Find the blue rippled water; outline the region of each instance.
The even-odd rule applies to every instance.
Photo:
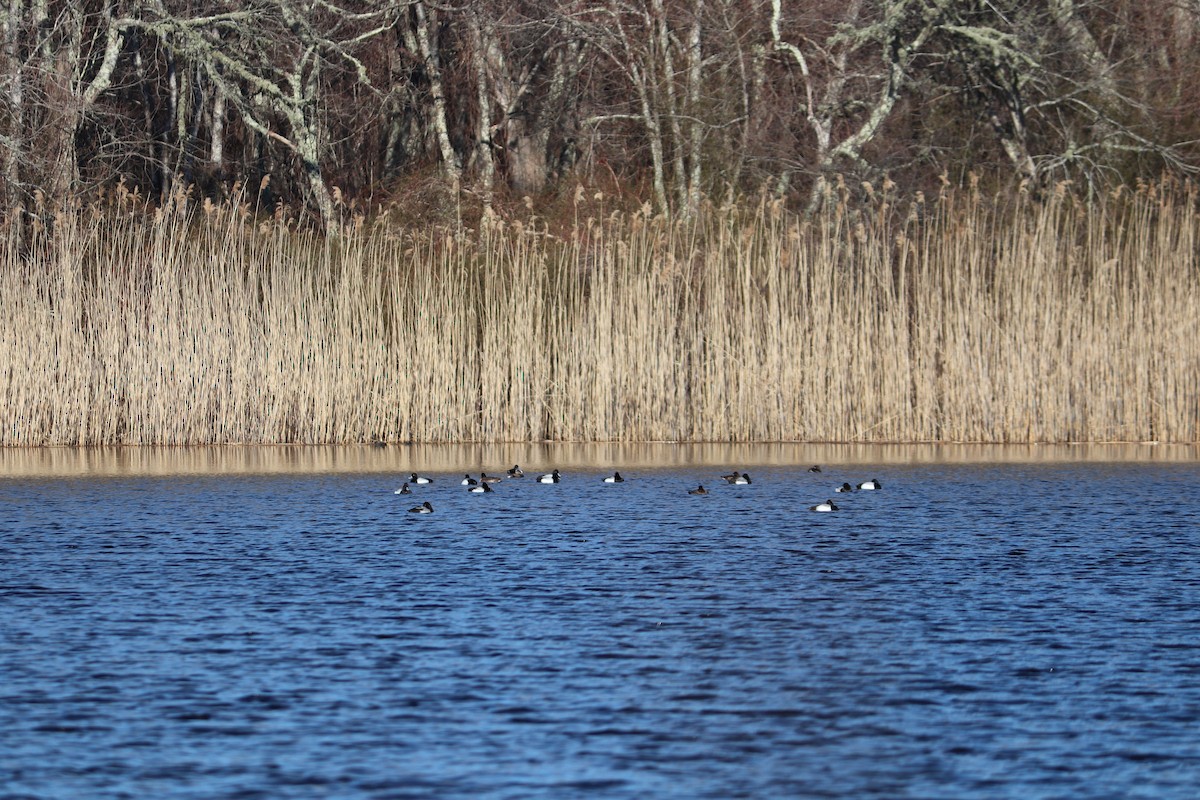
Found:
[[[395,496],[398,480],[365,474],[0,480],[0,796],[7,798],[778,798],[1193,798],[1200,782],[1200,473],[1193,464],[932,465],[754,469],[751,486],[725,486],[714,469],[623,470],[627,483],[604,486],[602,469],[568,472],[560,485],[505,480],[492,495],[468,495],[448,472],[410,496]],[[883,491],[836,495],[832,486],[879,477]],[[837,514],[811,514],[806,507],[830,497],[843,507]],[[411,515],[404,509],[428,498],[436,513]],[[686,494],[701,481],[713,491],[704,498]]]

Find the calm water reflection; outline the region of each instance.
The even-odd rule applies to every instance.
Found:
[[[1153,449],[1130,462],[1115,451],[989,451],[910,450],[730,449],[571,450],[503,448],[221,449],[167,452],[7,451],[0,499],[0,797],[547,798],[740,797],[1193,797],[1200,782],[1200,637],[1200,478],[1191,449]],[[490,495],[468,495],[458,483],[464,472],[501,472],[514,461],[531,472],[560,466],[563,484],[505,481]],[[433,473],[435,484],[396,497],[399,473]],[[880,492],[836,495],[834,485],[880,478]],[[752,486],[727,486],[717,476],[735,467],[751,472]],[[843,511],[814,515],[806,506],[834,497]],[[404,509],[428,498],[437,513],[410,515]],[[615,467],[629,480],[614,487],[599,481]],[[713,491],[704,498],[686,494],[701,481]]]
[[[515,464],[572,469],[602,468],[609,465],[655,469],[742,465],[794,466],[815,464],[866,465],[1045,463],[1195,463],[1200,456],[1197,445],[1156,444],[1022,445],[1005,446],[949,444],[907,445],[852,444],[570,444],[522,444],[302,446],[124,447],[70,448],[0,448],[0,477],[49,477],[200,474],[407,473],[412,470],[457,472],[481,469],[499,473]]]

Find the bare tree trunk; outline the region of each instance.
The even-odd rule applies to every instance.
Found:
[[[666,212],[670,207],[666,191],[664,146],[663,135],[656,108],[652,102],[646,78],[636,64],[629,66],[639,101],[643,123],[647,133],[651,157],[653,191],[656,204],[661,211]]]
[[[771,0],[772,12],[770,26],[774,49],[790,56],[800,69],[804,88],[804,113],[815,140],[817,176],[813,184],[808,205],[808,213],[815,211],[824,197],[828,186],[827,175],[832,170],[837,152],[833,149],[832,140],[834,114],[839,107],[849,76],[847,71],[848,45],[841,46],[831,60],[833,68],[820,97],[806,56],[799,47],[783,39],[781,31],[782,9],[780,0]],[[851,0],[843,17],[846,25],[856,25],[864,0]],[[885,91],[877,108],[879,124],[889,114],[895,98]],[[861,143],[844,152],[857,159]],[[864,145],[879,127],[876,123],[869,136],[859,138]]]
[[[1083,65],[1090,87],[1098,97],[1097,119],[1092,123],[1101,148],[1106,155],[1105,161],[1111,162],[1116,159],[1116,140],[1119,134],[1119,126],[1114,123],[1112,113],[1123,105],[1122,97],[1114,79],[1112,66],[1079,15],[1074,0],[1048,0],[1055,24],[1078,61]]]
[[[1092,87],[1098,92],[1105,102],[1115,106],[1120,103],[1120,95],[1113,77],[1112,68],[1096,41],[1079,16],[1074,0],[1048,0],[1055,24],[1074,54],[1084,66]]]
[[[1038,178],[1036,165],[1028,149],[1023,118],[1019,110],[1010,110],[1007,122],[997,114],[992,114],[990,120],[1006,155],[1023,180],[1035,183]]]
[[[421,157],[440,154],[440,146],[424,121],[427,111],[420,102],[417,92],[410,92],[405,104],[401,105],[402,111],[396,115],[395,137],[393,147],[403,147],[406,156],[417,154]],[[421,48],[414,29],[415,25],[403,25],[398,27],[406,51],[420,58],[423,66],[424,58],[420,56]],[[388,151],[392,166],[399,166],[400,160],[392,149]]]
[[[723,139],[723,157],[707,177],[711,190],[724,189],[724,202],[732,204],[742,183],[742,175],[749,161],[752,133],[760,120],[756,118],[757,105],[762,97],[766,79],[767,48],[760,42],[755,42],[747,48],[737,29],[737,22],[744,13],[736,0],[717,0],[716,5],[719,17],[709,28],[729,31],[730,35],[722,42],[728,53],[726,58],[733,68],[730,72],[737,80],[727,88],[734,94],[738,114],[717,130]]]
[[[546,161],[546,146],[548,139],[548,130],[536,129],[527,133],[528,126],[515,121],[509,128],[512,135],[506,150],[509,160],[509,176],[512,187],[515,191],[526,194],[536,193],[544,189],[548,178],[548,171]]]
[[[73,91],[76,72],[79,65],[79,44],[82,34],[76,30],[77,19],[68,18],[66,22],[71,28],[67,43],[48,59],[47,67],[44,71],[46,104],[45,128],[46,136],[41,143],[45,148],[47,170],[43,180],[46,193],[56,206],[67,203],[78,182],[78,167],[75,140],[76,132],[82,117],[82,110]]]
[[[884,38],[883,57],[883,74],[878,77],[880,84],[875,98],[856,128],[835,145],[832,140],[833,114],[848,79],[844,55],[834,60],[835,69],[824,99],[818,102],[812,75],[805,54],[796,46],[783,40],[780,34],[780,0],[772,0],[772,37],[776,48],[791,55],[801,69],[806,91],[806,114],[817,142],[819,172],[811,193],[807,212],[812,213],[823,201],[827,185],[827,174],[839,159],[861,163],[863,148],[876,137],[893,110],[908,79],[912,60],[937,29],[941,13],[956,0],[934,0],[919,7],[907,8],[900,2],[886,10],[881,30]],[[862,0],[855,0],[848,9],[848,20],[853,21],[861,10]]]
[[[296,96],[289,112],[297,153],[301,159],[304,173],[325,229],[331,231],[336,229],[338,221],[332,198],[321,167],[321,144],[317,105],[320,64],[318,59],[303,59],[294,77]],[[306,67],[308,67],[306,80],[301,79]]]
[[[55,21],[50,20],[44,0],[39,0],[32,11],[40,38],[38,50],[46,87],[46,172],[43,183],[50,198],[55,204],[65,204],[73,197],[79,181],[79,167],[76,149],[76,138],[85,116],[111,84],[123,41],[123,30],[119,21],[114,19],[112,2],[106,2],[100,15],[100,27],[88,41],[102,43],[101,52],[90,52],[84,59],[85,24],[86,8],[70,3]],[[95,70],[89,80],[84,73],[88,70]]]
[[[226,102],[226,91],[219,85],[215,87],[211,114],[209,160],[211,166],[219,178],[223,180],[226,170],[224,150],[226,114],[225,110]]]
[[[308,129],[295,131],[297,152],[301,159],[303,169],[325,230],[334,230],[337,226],[337,218],[332,198],[320,167],[320,149],[316,132]]]
[[[425,2],[414,2],[413,9],[416,25],[416,37],[430,83],[431,98],[433,106],[433,125],[442,161],[443,173],[450,186],[452,197],[458,198],[461,185],[461,164],[450,139],[445,89],[443,83],[437,39],[437,10],[427,8]]]
[[[146,71],[141,47],[135,45],[133,58],[134,72],[136,76],[141,97],[141,113],[145,134],[149,142],[148,149],[148,160],[155,175],[153,182],[158,186],[161,194],[161,179],[164,154],[160,134],[156,127],[155,114],[156,100],[149,77]]]
[[[405,159],[406,154],[404,144],[408,138],[409,128],[406,110],[393,94],[385,105],[387,116],[386,131],[383,139],[382,168],[383,174],[390,174],[401,167]]]
[[[565,140],[571,138],[569,131],[577,130],[579,119],[579,98],[576,91],[582,55],[582,49],[579,40],[572,38],[556,51],[545,103],[548,116],[552,115]],[[546,119],[543,128],[544,139],[541,150],[545,155],[543,163],[550,164],[549,168],[554,174],[572,162],[576,154],[572,147],[565,147],[556,158],[551,158],[549,119]]]
[[[690,135],[687,145],[687,158],[689,163],[688,186],[684,207],[689,215],[698,211],[701,195],[703,127],[701,123],[701,90],[702,72],[701,27],[703,0],[696,0],[694,7],[694,17],[687,49],[688,65],[687,99]]]
[[[492,111],[486,53],[488,46],[478,15],[474,9],[468,9],[467,18],[471,36],[471,59],[476,81],[476,97],[478,105],[478,120],[476,128],[476,159],[478,166],[484,218],[489,219],[493,213],[493,200],[495,177],[495,163],[492,144]]]
[[[647,60],[647,68],[656,70],[651,84],[652,96],[656,96],[660,91],[665,94],[665,100],[656,103],[661,109],[665,104],[665,113],[671,134],[672,174],[676,203],[680,209],[686,208],[688,196],[687,181],[684,159],[684,138],[682,130],[682,112],[675,88],[675,70],[669,26],[662,0],[652,0],[654,15],[652,24],[657,38],[659,60],[655,61],[653,51]]]
[[[652,190],[656,207],[663,212],[670,211],[670,206],[666,184],[666,146],[660,118],[661,113],[655,86],[656,80],[653,54],[647,55],[646,50],[653,50],[653,42],[648,43],[645,49],[635,47],[618,13],[611,16],[620,51],[608,55],[626,73],[637,97],[638,115],[646,134],[651,158],[651,172]],[[653,36],[654,24],[648,14],[642,13],[647,36]]]
[[[7,77],[8,86],[4,96],[7,106],[3,121],[5,126],[0,131],[4,148],[3,171],[6,207],[10,215],[9,224],[14,227],[19,241],[23,218],[21,211],[26,203],[21,180],[20,167],[25,149],[24,77],[20,54],[19,41],[20,31],[24,16],[24,5],[22,0],[10,0],[8,8],[2,11],[4,17],[0,21],[4,39],[3,45],[4,61],[2,75]]]
[[[547,97],[541,108],[530,98],[535,78],[542,73],[544,63],[552,59],[561,67],[556,51],[549,54],[539,53],[533,64],[515,64],[498,39],[492,26],[483,26],[482,32],[486,47],[486,64],[489,80],[498,107],[500,119],[492,128],[500,133],[496,138],[503,148],[508,182],[517,193],[532,194],[544,189],[548,174],[546,146],[550,138],[545,118],[545,108],[561,99]],[[556,92],[552,87],[547,94],[552,95]]]
[[[195,160],[200,129],[206,101],[205,84],[200,69],[194,65],[189,65],[188,74],[188,97],[190,101],[187,107],[187,115],[178,125],[180,163],[179,172],[186,185],[191,186],[195,180]]]
[[[179,100],[180,96],[179,77],[176,59],[169,52],[166,57],[167,65],[167,84],[168,90],[166,118],[160,143],[159,167],[160,171],[160,203],[165,203],[171,195],[174,179],[174,167],[170,152],[170,137],[174,136],[179,116]]]

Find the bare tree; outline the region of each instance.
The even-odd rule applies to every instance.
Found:
[[[621,190],[673,213],[692,213],[706,194],[735,195],[767,185],[811,208],[821,201],[835,172],[888,173],[915,185],[975,169],[1001,180],[1039,184],[1052,177],[1080,178],[1094,185],[1141,175],[1194,171],[1200,161],[1200,88],[1191,77],[1200,66],[1200,7],[1195,0],[636,0],[509,0],[445,4],[422,0],[258,0],[245,4],[196,0],[9,0],[0,7],[0,173],[10,221],[38,195],[65,204],[90,188],[122,181],[159,200],[181,185],[216,194],[229,185],[264,186],[262,200],[307,208],[327,227],[338,225],[337,190],[382,198],[418,177],[439,199],[477,196],[486,214],[504,194],[552,195],[561,176],[618,182]]]
[[[423,61],[429,82],[433,109],[432,124],[441,157],[442,167],[452,195],[456,197],[460,190],[462,171],[461,161],[452,143],[447,108],[446,90],[442,76],[442,66],[439,46],[438,27],[438,11],[422,1],[412,5],[412,40]]]
[[[11,204],[23,205],[29,193],[24,187],[35,186],[53,202],[66,202],[78,183],[77,135],[102,94],[111,86],[128,22],[120,17],[121,8],[110,0],[96,7],[73,1],[53,9],[43,0],[26,5],[18,0],[12,0],[0,12],[0,26],[4,31],[5,78],[7,82],[4,137],[6,194]]]
[[[483,51],[481,81],[489,92],[484,113],[488,120],[486,139],[492,152],[501,158],[508,183],[514,191],[523,194],[541,192],[548,180],[553,159],[550,142],[568,114],[580,66],[580,46],[553,12],[539,7],[517,5],[483,22],[479,28],[479,42]]]

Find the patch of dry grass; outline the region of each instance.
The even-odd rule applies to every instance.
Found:
[[[988,200],[966,191],[934,199],[879,198],[867,209],[833,199],[819,218],[802,220],[769,203],[706,209],[691,222],[636,215],[585,221],[561,236],[536,223],[497,225],[469,236],[365,224],[327,240],[279,221],[255,222],[237,206],[142,215],[116,204],[64,216],[19,246],[11,235],[0,271],[0,444],[186,444],[235,442],[478,441],[1195,441],[1200,420],[1200,222],[1192,193],[1148,188],[1084,203],[1061,191],[1037,203],[1024,196]]]

